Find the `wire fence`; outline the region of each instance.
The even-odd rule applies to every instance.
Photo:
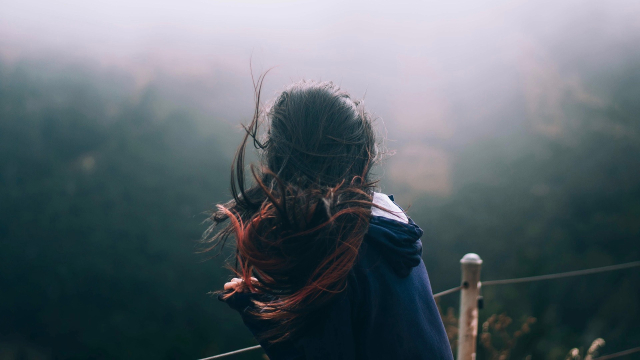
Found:
[[[538,281],[585,275],[605,272],[630,268],[636,267],[640,267],[640,261],[633,262],[609,266],[567,272],[552,274],[537,276],[526,277],[510,279],[483,281],[481,285],[485,286],[500,285],[520,283]]]
[[[221,354],[205,358],[199,359],[200,360],[210,360],[217,359],[245,352],[253,350],[260,349],[261,347],[260,345],[256,345],[254,346],[253,346],[237,350],[226,353]]]
[[[507,279],[483,281],[480,284],[485,287],[488,286],[512,284],[531,282],[587,275],[631,268],[640,267],[640,261],[632,262],[608,266],[558,273],[535,276]],[[213,356],[200,359],[198,360],[210,360],[217,359],[253,350],[260,349],[261,345],[257,345],[249,347]],[[640,346],[620,352],[595,358],[592,360],[604,360],[611,359],[635,353],[640,351]],[[433,294],[433,298],[438,298],[461,290],[464,286],[458,286],[447,290]]]
[[[438,298],[442,296],[457,292],[458,291],[462,289],[462,286],[458,286],[458,287],[453,288],[437,293],[433,295],[434,298]]]
[[[640,352],[640,347],[635,347],[637,348],[634,348],[619,352],[608,355],[601,356],[593,359],[594,360],[605,360],[617,358],[622,356],[629,355],[635,353]]]

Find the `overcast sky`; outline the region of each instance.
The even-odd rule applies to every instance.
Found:
[[[427,160],[430,165],[421,172],[432,179],[425,191],[448,191],[449,145],[496,133],[522,121],[540,121],[539,130],[554,133],[562,130],[548,118],[558,119],[559,98],[568,89],[582,101],[603,102],[596,90],[584,84],[583,74],[614,66],[640,47],[640,0],[546,0],[524,1],[485,0],[426,1],[240,1],[174,1],[0,0],[0,57],[8,63],[27,57],[93,62],[99,66],[121,69],[134,74],[141,87],[161,74],[228,86],[227,95],[202,93],[204,98],[211,97],[210,105],[224,114],[241,113],[251,106],[249,58],[258,72],[277,65],[265,83],[268,95],[292,81],[304,78],[336,81],[358,98],[366,95],[367,106],[383,118],[391,137],[404,140],[394,146],[406,161]]]

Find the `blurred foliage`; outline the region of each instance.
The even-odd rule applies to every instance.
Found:
[[[411,209],[412,218],[426,230],[423,238],[425,263],[432,276],[434,291],[447,289],[459,281],[459,259],[467,252],[479,253],[483,259],[482,279],[488,280],[537,275],[623,263],[640,259],[640,101],[640,73],[637,62],[632,66],[607,70],[610,83],[599,83],[600,88],[606,89],[602,104],[566,100],[562,105],[564,119],[561,132],[553,136],[533,131],[529,121],[512,135],[470,145],[457,154],[453,177],[458,182],[454,194],[446,198],[428,196],[416,201]],[[562,359],[573,344],[588,344],[593,338],[607,338],[607,348],[613,353],[640,345],[640,270],[631,269],[575,278],[482,288],[486,308],[479,313],[481,323],[494,314],[507,313],[515,317],[532,316],[539,320],[527,338],[519,341],[512,352],[512,358],[522,358],[531,353],[534,359]],[[456,306],[455,295],[442,299],[443,306]]]
[[[505,314],[492,314],[482,325],[482,331],[479,335],[479,341],[483,348],[481,351],[485,355],[487,359],[494,360],[506,360],[510,358],[512,349],[514,349],[519,338],[529,333],[531,329],[530,326],[535,323],[537,319],[530,317],[523,320],[521,326],[515,330],[511,329],[513,324],[513,320]]]
[[[523,337],[531,332],[531,327],[538,319],[531,317],[527,317],[523,319],[519,328],[514,326],[512,318],[504,314],[492,314],[481,326],[481,331],[478,335],[478,342],[476,351],[476,355],[480,358],[492,360],[507,360],[511,359],[511,352],[515,347],[519,338]],[[436,297],[436,303],[446,331],[447,335],[454,357],[457,357],[457,351],[459,334],[458,332],[459,320],[455,314],[456,312],[453,307],[449,307],[445,313],[440,306],[440,300]],[[525,359],[530,360],[533,356],[527,355]]]
[[[205,262],[206,255],[196,253],[206,209],[227,198],[231,151],[229,140],[239,138],[238,132],[213,116],[180,106],[161,96],[153,85],[138,91],[128,77],[115,74],[98,74],[79,68],[55,68],[24,62],[9,66],[0,64],[0,305],[0,358],[47,359],[194,359],[254,344],[253,340],[236,315],[206,293],[219,288],[227,275],[220,258]],[[423,196],[410,208],[410,214],[424,229],[425,259],[435,291],[449,288],[459,283],[459,260],[465,253],[476,252],[484,258],[483,280],[535,275],[614,264],[639,259],[640,211],[640,74],[636,68],[625,68],[606,87],[609,100],[605,106],[577,102],[565,104],[563,110],[568,120],[560,134],[551,136],[531,131],[526,122],[511,136],[475,142],[454,153],[454,192],[448,197]],[[538,322],[510,348],[510,358],[563,359],[572,347],[599,337],[607,338],[607,348],[616,351],[640,345],[640,271],[627,270],[583,277],[483,289],[486,308],[480,312],[481,323],[491,322],[490,314],[508,313],[516,318],[536,317]],[[454,313],[447,314],[449,332],[455,333]],[[456,307],[456,295],[446,296],[443,305]],[[263,358],[258,351],[237,358]],[[479,359],[496,358],[491,354],[479,352]]]
[[[126,79],[114,80],[108,75],[101,78],[75,70],[58,74],[32,65],[19,64],[13,68],[1,68],[0,79],[0,318],[0,346],[11,352],[28,354],[34,348],[57,359],[89,359],[195,358],[253,343],[240,321],[206,292],[218,289],[226,276],[219,260],[204,262],[206,257],[194,254],[203,229],[204,211],[225,198],[229,167],[228,150],[219,148],[221,134],[203,134],[197,127],[196,114],[170,105],[156,96],[152,87],[138,94],[121,95],[129,88]],[[111,82],[113,91],[103,82]],[[231,131],[221,123],[219,128]]]
[[[590,360],[597,359],[599,352],[600,348],[601,348],[605,345],[605,341],[600,337],[592,342],[588,349],[582,352],[585,356],[584,355],[584,360]],[[566,356],[565,360],[582,360],[581,351],[577,348],[572,348]]]

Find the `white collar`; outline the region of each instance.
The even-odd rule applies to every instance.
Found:
[[[375,216],[385,217],[386,218],[404,223],[408,223],[408,219],[404,212],[386,195],[381,193],[376,192],[373,196],[373,203],[386,209],[390,211],[385,211],[376,207],[372,207],[372,215]]]

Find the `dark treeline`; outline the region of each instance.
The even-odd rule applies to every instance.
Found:
[[[193,359],[254,344],[235,314],[206,293],[218,289],[229,274],[222,267],[223,256],[204,262],[208,256],[196,253],[206,210],[227,197],[230,160],[239,131],[210,115],[172,103],[152,85],[137,92],[125,76],[101,75],[75,68],[44,69],[40,64],[24,63],[0,67],[0,353],[16,359]],[[454,154],[454,191],[449,197],[424,196],[414,201],[409,213],[425,230],[425,259],[436,292],[456,285],[459,280],[459,259],[467,252],[478,252],[485,261],[482,279],[499,279],[602,266],[640,259],[640,79],[637,67],[621,69],[608,77],[606,105],[571,101],[562,106],[567,119],[560,134],[545,135],[526,127],[507,138],[486,139],[466,146]],[[483,289],[486,305],[480,320],[502,311],[517,320],[529,315],[538,318],[530,333],[520,339],[511,358],[560,359],[573,347],[586,346],[598,336],[607,340],[606,353],[640,345],[640,272],[636,269],[578,278]],[[443,307],[457,306],[455,294],[442,299]],[[261,358],[259,352],[237,358]],[[216,131],[202,128],[207,121]],[[488,358],[481,350],[479,359]]]
[[[458,153],[453,178],[458,180],[454,195],[443,199],[428,197],[415,201],[411,216],[425,228],[425,264],[438,276],[433,280],[435,289],[445,289],[460,279],[457,261],[466,252],[477,252],[484,260],[482,279],[488,280],[540,275],[640,260],[640,96],[640,66],[636,65],[615,69],[600,77],[597,90],[605,94],[602,101],[579,101],[567,95],[561,103],[561,131],[550,135],[530,130],[537,125],[529,121],[520,129],[521,133],[472,144]],[[531,353],[534,359],[564,359],[570,347],[587,347],[600,336],[607,342],[603,352],[610,353],[638,346],[640,339],[640,268],[567,279],[486,288],[482,290],[486,305],[480,316],[481,322],[493,313],[506,313],[514,318],[514,330],[524,316],[535,316],[538,321],[532,328],[532,333],[520,340],[511,358],[520,359]],[[457,306],[456,297],[447,297],[443,306]]]
[[[206,292],[218,289],[224,277],[219,261],[204,262],[206,256],[196,256],[197,244],[204,228],[200,223],[206,218],[202,213],[224,198],[228,180],[230,150],[221,148],[219,139],[230,134],[230,127],[217,126],[227,134],[200,134],[196,124],[197,115],[171,106],[155,95],[153,87],[137,95],[130,91],[126,79],[93,76],[81,71],[58,73],[23,64],[10,68],[4,67],[0,76],[0,235],[2,239],[0,253],[0,347],[31,349],[57,359],[109,359],[192,358],[250,344],[250,339],[238,320]]]

